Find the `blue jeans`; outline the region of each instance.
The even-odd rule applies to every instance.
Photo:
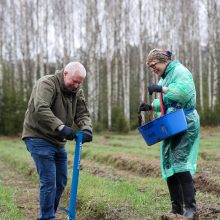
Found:
[[[55,220],[55,213],[57,209],[62,193],[67,183],[67,153],[65,149],[65,146],[61,147],[55,145],[47,141],[40,138],[26,138],[25,143],[29,152],[30,152],[33,159],[35,163],[40,180],[40,208],[39,213],[38,220],[49,220],[47,219]]]

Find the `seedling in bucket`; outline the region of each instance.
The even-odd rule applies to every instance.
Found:
[[[82,140],[83,136],[82,131],[78,131],[76,134],[76,145],[75,150],[74,163],[72,175],[72,179],[70,195],[69,209],[62,208],[60,209],[64,211],[67,213],[68,217],[69,220],[76,220],[75,216],[76,210],[77,195],[78,183],[79,174],[80,166],[80,160],[82,145]]]

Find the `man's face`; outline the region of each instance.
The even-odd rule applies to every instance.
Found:
[[[64,71],[64,84],[66,88],[72,91],[73,91],[79,88],[82,83],[84,79],[84,77],[82,77],[80,73],[76,71],[75,74],[70,74],[66,71]]]
[[[151,61],[148,66],[152,71],[154,73],[158,75],[159,76],[161,76],[163,74],[166,67],[167,63],[162,63],[155,60],[153,61]]]

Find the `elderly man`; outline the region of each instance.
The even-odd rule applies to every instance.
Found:
[[[40,180],[40,208],[38,220],[55,219],[55,214],[63,191],[67,183],[67,153],[65,149],[66,140],[73,140],[75,137],[74,131],[71,127],[74,122],[83,132],[83,143],[86,142],[92,141],[92,126],[83,91],[80,87],[86,76],[86,71],[83,65],[78,62],[71,62],[63,69],[65,70],[58,71],[53,75],[48,75],[44,76],[37,81],[33,89],[25,116],[22,138],[25,142],[26,146],[32,157],[35,163]]]

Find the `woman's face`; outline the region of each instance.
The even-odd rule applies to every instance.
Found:
[[[167,63],[162,63],[157,60],[155,60],[151,61],[148,65],[148,66],[151,70],[152,72],[159,76],[163,75],[164,72],[167,65]]]

